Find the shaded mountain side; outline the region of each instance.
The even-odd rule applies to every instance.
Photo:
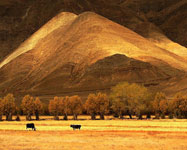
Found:
[[[186,19],[187,13],[186,4],[185,0],[131,0],[94,0],[96,1],[88,0],[82,0],[78,1],[72,0],[11,0],[1,0],[0,3],[0,60],[9,54],[31,35],[35,32],[43,25],[48,21],[59,13],[64,11],[71,12],[78,14],[87,11],[92,11],[97,13],[126,27],[144,36],[147,32],[141,32],[145,29],[139,26],[143,25],[141,24],[148,23],[155,24],[160,31],[174,41],[187,47],[186,23]],[[171,46],[170,49],[175,46]]]
[[[25,94],[29,93],[37,95],[48,94],[54,95],[58,93],[74,93],[78,91],[94,91],[102,89],[107,89],[119,82],[123,81],[136,82],[148,85],[159,85],[162,81],[181,73],[177,68],[187,70],[186,62],[185,58],[158,47],[148,40],[134,32],[95,13],[87,12],[77,16],[71,13],[61,13],[51,20],[34,34],[0,64],[0,89],[1,95],[11,92],[17,94]],[[151,62],[154,60],[159,60],[164,63],[163,66],[159,68],[154,66],[147,62]],[[168,72],[163,68],[167,65],[168,65],[174,73]],[[144,60],[145,62],[140,61],[140,60]],[[137,58],[138,60],[132,59]]]
[[[187,95],[186,92],[187,94],[187,75],[185,74],[181,74],[181,75],[174,77],[162,82],[159,86],[156,87],[159,89],[159,90],[164,92],[165,94],[166,92],[166,95],[172,98],[175,94],[179,92],[185,95]]]
[[[54,92],[58,93],[62,93],[66,91],[79,91],[86,90],[84,91],[91,90],[89,91],[104,89],[110,89],[110,87],[118,83],[123,81],[140,83],[145,85],[154,84],[158,85],[161,81],[169,79],[172,76],[170,76],[158,68],[148,63],[129,58],[124,55],[118,54],[114,54],[116,55],[109,56],[99,60],[81,70],[77,71],[74,70],[78,64],[67,64],[56,70],[44,79],[38,84],[33,88],[33,92],[41,91],[44,93],[52,94]],[[60,84],[56,84],[57,80]],[[55,89],[53,91],[50,89]]]
[[[137,12],[139,12],[139,14],[143,13],[149,22],[153,23],[163,31],[163,33],[173,41],[187,47],[187,27],[186,29],[187,24],[187,20],[185,19],[187,15],[187,1],[185,0],[158,0],[124,0],[121,4],[121,6],[125,8],[127,7]]]

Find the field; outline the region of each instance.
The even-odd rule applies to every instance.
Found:
[[[36,124],[37,131],[28,131],[24,128],[27,121],[24,120],[19,122],[14,121],[10,122],[5,122],[7,121],[0,122],[0,150],[80,150],[137,150],[187,150],[187,120],[147,120],[108,120],[94,120],[96,121],[88,120],[83,120],[75,121],[71,120],[67,121],[55,121],[50,118],[46,120],[38,121],[31,121]],[[73,131],[69,126],[71,124],[82,124],[82,129]]]

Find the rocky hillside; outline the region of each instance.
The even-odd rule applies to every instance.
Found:
[[[175,49],[172,51],[184,51],[184,47],[177,44],[178,43],[186,47],[187,47],[187,20],[185,19],[187,16],[187,4],[186,0],[128,0],[61,0],[0,0],[0,60],[2,60],[43,25],[60,12],[65,12],[63,11],[71,12],[77,14],[87,11],[91,11],[95,12],[136,32],[145,37],[155,41],[158,45],[167,49]]]
[[[163,82],[183,72],[179,70],[187,71],[186,63],[187,63],[186,57],[183,57],[161,48],[149,40],[129,29],[92,12],[86,12],[79,15],[71,13],[61,13],[51,20],[24,42],[0,64],[0,91],[2,95],[11,92],[18,95],[30,93],[34,95],[48,95],[69,94],[78,92],[93,91],[107,89],[119,82],[124,81],[141,83],[147,86],[153,85],[158,86]]]

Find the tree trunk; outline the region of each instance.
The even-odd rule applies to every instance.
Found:
[[[142,120],[143,119],[141,114],[139,114],[138,117],[138,119]]]
[[[187,112],[185,112],[184,115],[184,119],[187,119]]]
[[[103,114],[100,114],[100,120],[104,120],[105,119]]]
[[[178,119],[182,119],[183,117],[182,118],[182,113],[180,112],[178,112],[176,116]]]
[[[12,121],[12,114],[11,112],[8,116],[8,121]]]
[[[17,115],[16,120],[16,121],[20,121],[20,119],[19,115]]]
[[[79,115],[74,114],[73,117],[74,120],[77,120],[77,116]]]
[[[57,115],[55,115],[54,118],[54,120],[59,120],[59,116]]]
[[[132,119],[132,115],[130,114],[129,113],[129,118]]]
[[[118,115],[120,116],[120,119],[124,119],[123,114]]]
[[[31,115],[29,113],[27,116],[26,114],[26,119],[27,121],[31,121],[32,119]]]
[[[39,112],[37,111],[35,112],[36,120],[39,120]]]
[[[151,119],[151,116],[148,112],[147,117],[147,119]]]
[[[9,114],[6,114],[6,120],[7,122],[9,118]]]
[[[91,114],[91,120],[95,120],[96,118],[95,114]]]
[[[155,119],[159,119],[160,117],[160,116],[157,112],[155,115]]]
[[[165,119],[165,114],[163,114],[165,113],[161,114],[161,118],[164,119]]]
[[[65,114],[63,120],[68,120],[68,116],[69,115]]]
[[[0,121],[2,121],[2,115],[0,115]]]
[[[173,119],[173,114],[171,112],[169,115],[169,119]]]

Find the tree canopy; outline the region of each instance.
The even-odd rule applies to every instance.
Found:
[[[15,99],[13,95],[14,94],[9,94],[11,93],[7,94],[8,95],[4,97],[2,101],[3,112],[6,116],[6,120],[10,121],[11,119],[12,121],[12,116],[15,111],[16,107],[15,103]]]
[[[149,111],[151,106],[150,103],[152,96],[148,89],[141,85],[135,84],[136,83],[130,84],[126,82],[125,82],[117,84],[115,87],[113,87],[111,91],[110,98],[112,102],[112,107],[113,111],[121,117],[124,113],[128,114],[131,119],[133,114],[137,115],[141,120],[143,114],[145,114]]]
[[[31,120],[32,118],[31,117],[34,112],[34,106],[35,108],[34,102],[34,98],[32,96],[28,95],[26,95],[25,97],[24,95],[22,102],[21,107],[24,113],[25,115],[26,113],[26,120]]]

